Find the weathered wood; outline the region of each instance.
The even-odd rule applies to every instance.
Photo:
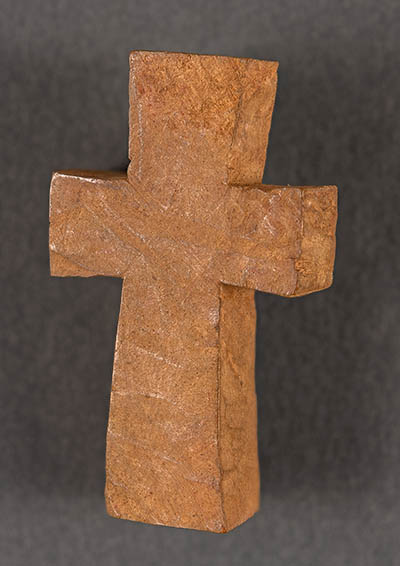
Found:
[[[259,507],[259,484],[254,359],[255,322],[254,289],[291,297],[322,290],[331,284],[335,247],[336,187],[281,187],[261,185],[276,85],[277,63],[235,58],[166,53],[134,52],[130,58],[130,165],[127,173],[66,171],[54,174],[51,186],[50,221],[51,274],[61,276],[107,275],[124,278],[116,346],[107,441],[106,499],[108,512],[116,517],[167,525],[224,532],[248,519]]]

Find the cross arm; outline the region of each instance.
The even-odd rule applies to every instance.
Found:
[[[118,224],[115,219],[119,208],[123,207],[128,185],[125,173],[107,172],[88,172],[71,170],[53,173],[50,194],[50,227],[49,234],[51,274],[57,276],[80,276],[87,277],[97,275],[122,276],[129,261],[131,251],[118,232]]]
[[[229,220],[232,245],[231,249],[222,262],[222,281],[231,284],[290,297],[300,296],[327,288],[331,286],[335,251],[335,232],[337,216],[337,188],[333,186],[305,187],[255,185],[249,186],[231,186],[227,200],[227,216]]]

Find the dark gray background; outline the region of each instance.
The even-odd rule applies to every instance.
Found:
[[[395,0],[334,0],[187,2],[172,0],[33,1],[1,0],[1,153],[1,341],[2,347],[0,412],[0,566],[116,565],[202,565],[339,566],[399,565],[400,561],[400,449],[399,260],[399,120],[399,2]],[[108,518],[103,501],[105,435],[121,283],[115,279],[50,279],[48,269],[48,193],[51,171],[62,168],[121,169],[127,164],[128,52],[133,49],[187,51],[280,60],[278,96],[272,126],[265,183],[336,184],[340,187],[340,213],[335,281],[330,290],[294,301],[258,294],[257,366],[256,374],[259,408],[259,443],[262,485],[261,511],[253,518],[227,536],[144,525]]]

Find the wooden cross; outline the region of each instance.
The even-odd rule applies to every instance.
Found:
[[[331,285],[335,245],[336,187],[294,187],[261,185],[277,79],[277,63],[257,60],[173,53],[133,52],[130,56],[130,104],[129,167],[126,173],[67,171],[54,173],[51,184],[50,225],[51,274],[58,276],[111,276],[124,278],[116,344],[106,451],[106,497],[108,513],[116,517],[151,523],[222,532],[230,530],[254,514],[259,504],[256,401],[254,378],[255,324],[254,289],[291,298],[323,289]]]

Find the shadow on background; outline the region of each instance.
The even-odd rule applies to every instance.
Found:
[[[260,462],[263,498],[272,495],[283,496],[288,492],[305,488],[331,495],[369,490],[390,490],[393,480],[390,476],[398,460],[397,448],[399,394],[396,376],[399,371],[397,352],[399,333],[396,317],[398,300],[396,288],[400,273],[397,251],[400,238],[392,218],[400,212],[400,199],[390,172],[396,168],[395,146],[396,128],[388,112],[394,101],[391,95],[382,100],[380,91],[365,88],[372,81],[392,81],[395,67],[393,54],[384,70],[376,57],[364,62],[365,53],[356,53],[346,61],[340,61],[325,53],[322,45],[322,59],[315,66],[286,68],[281,64],[277,101],[270,139],[265,182],[300,184],[336,184],[339,188],[339,219],[337,233],[337,252],[333,287],[324,292],[293,300],[257,294],[258,317],[256,378],[258,397]]]

